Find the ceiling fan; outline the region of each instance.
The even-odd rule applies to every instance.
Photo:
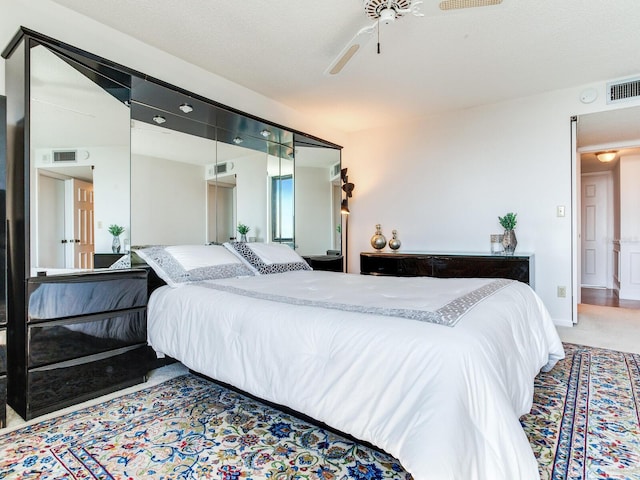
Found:
[[[338,74],[361,48],[370,40],[374,33],[379,32],[380,24],[388,25],[393,23],[398,19],[410,13],[416,16],[425,16],[422,12],[423,0],[362,0],[365,12],[369,18],[374,20],[373,24],[361,28],[333,61],[325,71],[325,74],[332,75]],[[501,4],[504,0],[444,0],[435,3],[431,0],[429,7],[430,13],[443,12],[483,6],[492,6]],[[380,53],[380,43],[378,42],[378,53]]]

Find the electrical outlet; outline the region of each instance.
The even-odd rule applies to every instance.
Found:
[[[565,298],[566,296],[566,287],[564,286],[558,286],[557,289],[557,296],[561,298]]]
[[[565,215],[565,206],[557,206],[557,217],[564,217]]]

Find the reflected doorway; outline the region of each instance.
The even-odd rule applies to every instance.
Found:
[[[91,170],[87,168],[87,174],[82,178],[69,177],[57,171],[38,169],[37,182],[37,212],[36,227],[37,249],[32,263],[35,269],[93,269],[94,243],[94,200],[93,185],[91,181]]]

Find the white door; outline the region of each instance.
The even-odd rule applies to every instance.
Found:
[[[38,178],[37,243],[38,248],[36,257],[33,263],[33,267],[48,268],[65,268],[65,246],[67,242],[64,226],[65,210],[65,191],[64,180],[40,174]]]
[[[608,284],[608,238],[609,230],[608,225],[610,221],[608,217],[609,205],[609,182],[610,176],[607,172],[599,174],[582,174],[582,194],[581,199],[582,213],[581,217],[582,229],[582,240],[581,244],[582,268],[581,282],[582,286],[601,287],[606,288]]]

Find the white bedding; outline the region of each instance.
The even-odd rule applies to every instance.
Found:
[[[558,335],[541,301],[527,285],[513,282],[472,306],[453,327],[409,319],[278,302],[244,296],[196,284],[174,289],[164,286],[153,293],[149,302],[148,337],[156,352],[174,357],[190,368],[275,403],[282,404],[375,445],[396,456],[416,480],[438,479],[529,480],[539,479],[537,463],[518,418],[531,409],[534,377],[543,366],[551,367],[564,353]],[[492,281],[475,279],[391,278],[318,272],[298,271],[272,275],[212,281],[217,284],[280,295],[306,296],[339,303],[350,299],[349,291],[360,292],[386,307],[422,304],[421,308],[432,310],[447,304],[452,298]]]

